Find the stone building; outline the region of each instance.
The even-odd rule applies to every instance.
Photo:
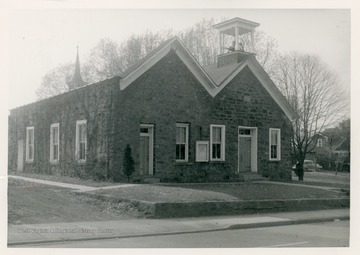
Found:
[[[178,37],[166,41],[137,64],[118,77],[73,89],[69,92],[11,110],[9,118],[9,170],[33,172],[118,180],[122,178],[122,164],[125,147],[129,143],[135,162],[134,179],[187,182],[232,181],[244,179],[248,176],[266,176],[276,179],[289,179],[291,175],[290,151],[291,121],[296,118],[296,114],[256,59],[254,54],[244,51],[239,42],[239,35],[252,32],[260,24],[238,18],[214,25],[220,36],[218,61],[214,65],[200,66]],[[223,36],[233,37],[235,42],[234,49],[224,54]]]

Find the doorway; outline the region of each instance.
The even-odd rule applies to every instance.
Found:
[[[247,127],[239,126],[238,131],[238,173],[251,172],[257,172],[257,127]]]
[[[153,175],[153,144],[154,126],[152,125],[145,124],[141,124],[140,127],[140,175]]]
[[[24,141],[22,140],[18,140],[18,148],[17,153],[18,151],[17,156],[18,156],[17,159],[17,171],[21,172],[22,170],[23,172],[24,160]]]

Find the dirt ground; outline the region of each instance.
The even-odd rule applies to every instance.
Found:
[[[127,203],[120,203],[114,204],[109,202],[105,202],[84,196],[80,196],[70,190],[51,186],[17,180],[9,178],[8,189],[8,224],[34,224],[39,223],[62,222],[93,221],[109,220],[133,218],[138,217],[142,217],[142,214],[133,206]]]

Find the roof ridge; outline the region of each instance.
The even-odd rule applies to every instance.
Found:
[[[114,77],[106,78],[106,79],[91,83],[68,91],[63,92],[59,94],[54,95],[44,98],[28,103],[9,109],[9,111],[17,110],[18,109],[29,106],[35,104],[43,102],[47,100],[48,100],[65,95],[79,90],[88,88],[94,86],[99,85],[104,82],[115,78],[121,78],[118,76],[112,76]]]

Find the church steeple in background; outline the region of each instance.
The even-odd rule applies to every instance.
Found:
[[[77,45],[77,52],[75,65],[74,74],[72,80],[68,83],[69,87],[71,90],[74,89],[84,86],[86,84],[83,80],[81,76],[80,69],[79,52],[79,48]]]

